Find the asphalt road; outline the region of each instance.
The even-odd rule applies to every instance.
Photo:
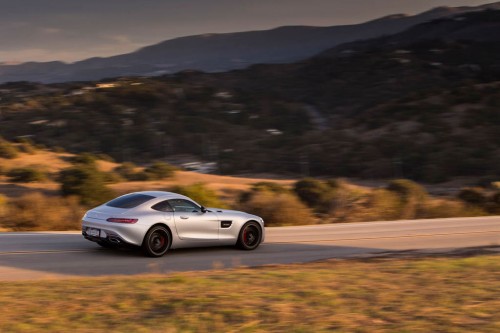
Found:
[[[66,276],[78,276],[129,275],[145,273],[164,273],[234,267],[306,262],[332,258],[348,258],[397,251],[415,250],[437,252],[466,247],[500,245],[500,216],[494,217],[462,218],[360,223],[291,227],[267,228],[267,241],[254,251],[247,252],[228,247],[173,250],[163,257],[158,259],[143,257],[139,251],[129,250],[111,250],[100,248],[97,244],[87,241],[78,233],[0,233],[0,280],[25,280]]]

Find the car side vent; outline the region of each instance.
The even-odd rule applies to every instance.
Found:
[[[221,228],[228,228],[232,225],[232,221],[221,221]]]

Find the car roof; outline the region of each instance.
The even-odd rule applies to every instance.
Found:
[[[192,200],[188,197],[177,193],[172,192],[160,191],[142,191],[138,192],[134,192],[134,194],[142,194],[152,196],[158,198],[170,199],[171,198],[180,198]]]

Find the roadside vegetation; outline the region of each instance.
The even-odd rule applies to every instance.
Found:
[[[0,282],[2,313],[0,332],[57,332],[70,330],[74,332],[144,332],[333,332],[498,332],[500,328],[500,279],[500,262],[497,254],[462,258],[448,258],[333,260],[328,262],[256,268],[241,268],[219,271],[126,277],[61,279],[32,282]]]
[[[28,153],[19,152],[19,156],[27,156],[27,160],[35,159],[39,164],[29,164],[17,157],[11,165],[5,157],[0,165],[0,180],[4,181],[5,192],[0,201],[0,229],[21,231],[38,230],[78,230],[80,219],[85,210],[107,201],[116,196],[130,192],[150,189],[171,191],[186,195],[205,206],[244,210],[263,217],[267,226],[283,226],[366,221],[458,217],[492,215],[500,214],[500,183],[491,177],[485,178],[475,186],[462,188],[456,195],[437,197],[429,194],[422,185],[407,179],[395,179],[377,187],[358,186],[341,179],[324,179],[306,178],[295,181],[280,182],[276,181],[262,181],[236,187],[228,185],[216,185],[209,181],[217,176],[205,175],[202,181],[190,182],[176,176],[178,169],[164,162],[158,161],[148,165],[139,166],[129,162],[118,164],[108,157],[89,154],[73,155],[69,154],[59,155],[63,162],[59,162],[52,156],[45,161],[38,156],[42,150]],[[20,143],[12,145],[13,149],[19,150]],[[237,178],[232,178],[232,182],[245,182]]]

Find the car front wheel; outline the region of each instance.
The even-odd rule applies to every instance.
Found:
[[[169,249],[171,244],[171,238],[170,233],[165,227],[161,226],[155,226],[148,231],[144,239],[142,246],[143,251],[147,256],[154,257],[160,257],[164,255]]]
[[[242,249],[247,250],[252,250],[256,249],[259,245],[262,239],[262,235],[260,227],[257,222],[247,222],[243,227],[240,232],[237,245]]]

